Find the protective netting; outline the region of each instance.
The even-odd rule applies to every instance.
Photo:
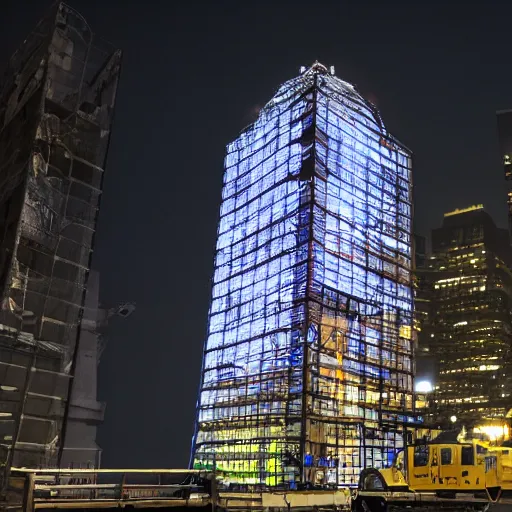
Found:
[[[10,466],[27,467],[56,466],[61,458],[69,406],[70,389],[76,365],[79,336],[108,146],[120,66],[120,52],[101,44],[78,13],[63,4],[56,4],[48,16],[28,38],[12,59],[1,90],[0,103],[0,204],[0,285],[2,304],[0,312],[0,486],[4,490]]]
[[[195,467],[216,467],[228,483],[294,486],[299,480],[320,483],[355,483],[361,467],[386,465],[395,449],[401,445],[405,424],[412,420],[412,382],[411,203],[410,154],[387,135],[378,114],[350,85],[326,73],[324,67],[318,65],[296,79],[286,83],[261,113],[259,119],[228,147],[208,331],[193,453]]]

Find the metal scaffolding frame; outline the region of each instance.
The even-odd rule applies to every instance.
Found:
[[[0,313],[0,470],[4,485],[11,465],[22,467],[57,466],[64,444],[66,417],[70,403],[72,379],[76,365],[85,294],[93,246],[120,67],[121,54],[95,36],[81,15],[63,3],[57,3],[11,59],[0,93],[0,287],[2,293],[2,307]]]
[[[293,487],[300,483],[356,484],[361,468],[386,466],[395,450],[402,446],[405,429],[413,423],[413,318],[411,232],[412,206],[411,152],[388,134],[375,107],[360,96],[353,86],[335,77],[327,68],[317,63],[296,78],[285,83],[252,124],[227,149],[208,334],[205,346],[192,457],[193,468],[219,470],[225,484]]]

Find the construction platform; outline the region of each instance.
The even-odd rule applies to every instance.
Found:
[[[74,510],[79,509],[89,510],[129,508],[140,509],[172,509],[176,511],[187,508],[214,510],[261,510],[305,512],[313,509],[340,511],[350,510],[351,494],[350,489],[299,491],[285,491],[253,490],[249,492],[241,490],[229,491],[218,489],[213,474],[198,470],[140,469],[103,470],[81,469],[44,469],[40,470],[14,469],[11,473],[8,500],[3,506],[11,511],[31,512],[46,509]]]
[[[442,498],[433,493],[391,492],[378,493],[347,488],[326,490],[251,490],[218,488],[215,474],[197,470],[161,469],[106,469],[102,470],[84,469],[44,469],[40,470],[12,469],[7,501],[0,504],[0,509],[24,512],[57,509],[61,511],[127,509],[171,509],[175,512],[191,508],[199,512],[253,511],[276,512],[322,512],[375,511],[398,512],[412,509],[416,512],[438,510],[449,511],[478,511],[501,512],[512,510],[512,499],[500,500],[500,505],[490,504],[487,500],[473,498],[466,494],[454,495],[450,498]],[[387,502],[383,509],[382,498]]]

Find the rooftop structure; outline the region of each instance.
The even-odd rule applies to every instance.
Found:
[[[120,67],[121,53],[95,37],[82,15],[60,2],[50,11],[11,59],[0,90],[0,291],[1,295],[0,332],[0,476],[4,483],[11,466],[26,467],[56,466],[59,462],[65,444],[66,420],[71,406],[72,384],[78,360],[78,350],[90,264]]]
[[[260,113],[258,120],[227,147],[212,293],[192,454],[194,468],[217,468],[226,483],[293,487],[299,483],[356,484],[362,467],[385,467],[402,443],[407,424],[413,421],[412,267],[411,234],[411,153],[388,133],[376,108],[331,70],[317,63],[283,85]]]
[[[460,209],[456,209],[450,212],[445,213],[444,215],[445,219],[446,217],[450,217],[461,214],[470,212],[475,211],[483,210],[484,206],[481,204],[477,204],[479,205],[474,205],[464,208]]]

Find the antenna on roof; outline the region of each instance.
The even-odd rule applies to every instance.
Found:
[[[334,66],[330,66],[330,74],[334,76],[335,74],[335,68]]]
[[[306,68],[305,66],[301,66],[300,69],[300,73],[302,74],[306,72]]]

